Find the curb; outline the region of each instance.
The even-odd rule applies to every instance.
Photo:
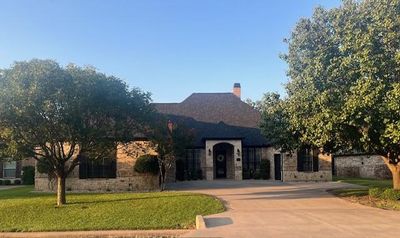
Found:
[[[62,238],[123,238],[151,238],[155,237],[170,238],[179,237],[191,231],[189,230],[101,230],[97,231],[77,231],[55,232],[0,232],[0,238]]]
[[[203,217],[202,215],[197,215],[196,218],[196,228],[197,230],[201,229],[205,229],[207,228]]]

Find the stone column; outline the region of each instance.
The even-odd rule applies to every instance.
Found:
[[[234,146],[233,158],[234,168],[234,179],[237,180],[242,180],[242,144],[241,140],[238,140],[231,144],[235,145]],[[239,150],[239,154],[238,152]]]
[[[205,150],[206,158],[206,163],[205,170],[206,180],[213,180],[214,178],[213,161],[213,143],[209,141],[206,141],[206,146]],[[210,152],[211,150],[211,154]]]

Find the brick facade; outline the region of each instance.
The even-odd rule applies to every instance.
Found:
[[[66,189],[70,191],[147,191],[155,190],[159,189],[159,175],[141,174],[134,171],[134,165],[138,157],[147,154],[156,154],[149,141],[139,141],[131,143],[118,145],[116,153],[117,168],[116,173],[116,178],[97,178],[79,179],[79,166],[76,167],[69,176],[66,181]],[[49,180],[47,175],[44,174],[36,173],[35,180],[35,189],[39,191],[54,191],[56,187],[54,180]]]
[[[318,171],[312,172],[314,171],[306,172],[301,172],[297,170],[297,153],[291,154],[284,154],[283,157],[282,180],[286,182],[287,181],[332,181],[332,154],[318,154]]]

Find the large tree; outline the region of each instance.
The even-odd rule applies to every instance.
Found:
[[[285,115],[284,120],[288,126],[284,128],[285,135],[290,135],[295,144],[305,144],[322,148],[326,151],[334,152],[339,151],[361,151],[380,154],[393,175],[393,185],[395,189],[400,189],[400,47],[400,0],[365,0],[363,1],[344,1],[340,7],[327,10],[320,7],[316,8],[312,17],[300,19],[287,42],[289,47],[288,53],[282,56],[289,66],[288,75],[290,79],[287,85],[287,97],[280,103],[275,104],[273,108],[281,115]],[[279,123],[276,119],[277,115],[271,111],[264,113],[265,125]],[[274,134],[279,138],[281,134]]]
[[[0,70],[0,142],[0,157],[10,157],[17,159],[32,157],[49,168],[49,172],[57,177],[57,205],[66,204],[65,187],[66,178],[79,163],[79,157],[84,155],[92,159],[108,156],[116,147],[116,143],[133,140],[138,133],[142,133],[146,126],[147,119],[153,112],[148,94],[137,89],[129,90],[126,84],[116,77],[110,76],[97,72],[94,68],[88,67],[83,68],[73,65],[69,65],[64,68],[52,60],[32,60],[28,62],[16,62],[11,68]]]

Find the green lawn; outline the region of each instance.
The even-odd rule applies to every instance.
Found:
[[[333,190],[333,193],[338,196],[341,197],[360,196],[364,196],[368,195],[368,189],[371,188],[375,187],[386,188],[391,188],[392,186],[392,180],[380,180],[376,179],[358,178],[350,178],[338,177],[334,177],[333,180],[335,181],[354,184],[358,185],[365,186],[365,188],[347,189],[339,189]]]
[[[106,194],[67,194],[68,205],[60,207],[55,206],[55,195],[31,192],[34,187],[21,187],[13,189],[0,191],[0,231],[52,231],[75,230],[104,230],[127,229],[176,229],[193,228],[195,221],[195,216],[224,212],[224,207],[221,201],[213,197],[200,194],[177,192],[128,193]]]
[[[377,187],[384,188],[388,188],[392,187],[392,180],[376,179],[355,178],[348,178],[334,177],[335,182],[336,181],[343,182],[360,185],[370,187],[368,188]]]
[[[335,195],[342,198],[365,205],[386,209],[396,210],[400,210],[400,201],[393,201],[374,198],[369,197],[369,193],[368,192],[369,188],[377,188],[375,187],[384,188],[392,188],[392,180],[384,180],[360,178],[346,178],[334,177],[335,181],[348,183],[365,186],[365,188],[345,189],[337,189],[330,191]]]

